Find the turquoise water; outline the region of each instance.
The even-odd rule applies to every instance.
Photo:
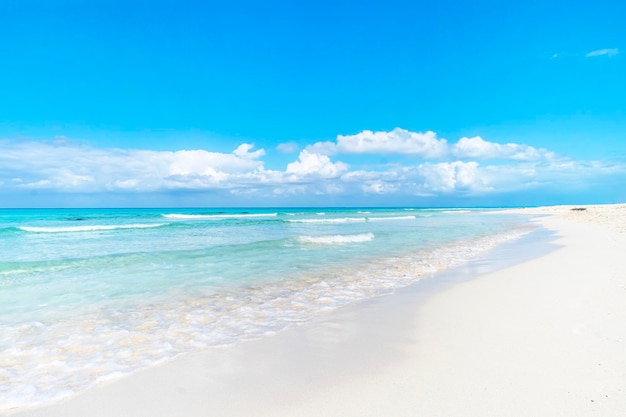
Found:
[[[316,314],[355,301],[383,294],[418,281],[422,277],[473,258],[501,242],[521,236],[528,228],[520,218],[474,210],[380,209],[315,209],[110,209],[0,210],[0,409],[45,403],[75,394],[102,380],[132,372],[186,352],[269,336],[285,328],[311,320]]]

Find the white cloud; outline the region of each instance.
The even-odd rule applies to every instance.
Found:
[[[258,159],[265,154],[263,149],[251,152],[252,145],[242,144],[230,154],[219,153],[202,150],[184,150],[172,152],[141,150],[100,149],[65,140],[58,140],[45,142],[27,141],[5,141],[0,142],[4,151],[0,155],[0,176],[20,178],[21,182],[15,186],[22,188],[91,192],[118,190],[149,191],[176,188],[200,188],[219,185],[230,187],[229,179],[248,172],[263,171],[263,162]]]
[[[363,184],[362,189],[365,193],[374,194],[389,194],[397,191],[397,186],[395,183],[391,183],[380,180],[376,180]]]
[[[264,155],[263,149],[250,153],[251,145],[243,144],[238,147],[232,154],[227,154],[210,152],[203,150],[183,150],[171,153],[155,153],[155,156],[165,159],[169,165],[169,171],[171,175],[210,175],[217,171],[231,173],[243,172],[262,168],[263,163],[256,159]]]
[[[286,172],[288,174],[292,174],[292,179],[303,177],[334,178],[348,171],[348,166],[343,162],[332,163],[327,155],[312,153],[307,150],[303,150],[299,156],[299,160],[291,163],[287,165]]]
[[[463,137],[453,146],[452,151],[456,157],[464,159],[468,158],[487,159],[508,159],[524,161],[527,160],[536,160],[542,158],[553,158],[555,154],[544,149],[538,149],[528,145],[523,145],[512,143],[502,144],[486,141],[477,136],[471,138]]]
[[[483,191],[488,188],[485,183],[486,180],[479,171],[479,164],[476,162],[466,162],[457,161],[450,163],[440,163],[434,164],[426,163],[419,166],[417,170],[420,178],[419,189],[423,192],[440,192],[449,193],[455,191]]]
[[[245,143],[242,144],[233,151],[233,154],[240,158],[245,159],[257,159],[265,155],[265,150],[261,149],[251,153],[249,151],[254,148],[254,145]]]
[[[137,188],[139,184],[138,180],[134,179],[130,179],[126,180],[116,180],[114,183],[115,187],[124,190],[124,189],[128,190],[132,190]]]
[[[585,55],[587,57],[592,57],[603,56],[612,57],[618,54],[619,52],[618,48],[606,48],[608,49],[603,49],[595,50],[590,52]]]
[[[276,148],[279,152],[289,154],[287,153],[292,153],[297,151],[299,147],[297,143],[293,142],[286,142],[288,143],[283,143],[279,144]]]
[[[248,198],[277,198],[284,199],[325,195],[362,196],[409,195],[413,196],[478,195],[525,190],[541,186],[572,184],[583,184],[591,178],[600,178],[626,174],[624,165],[587,161],[577,161],[557,156],[546,150],[522,144],[489,142],[480,137],[462,138],[452,145],[432,134],[418,134],[397,129],[391,132],[364,133],[333,143],[317,144],[301,151],[297,159],[281,169],[265,169],[263,158],[266,152],[262,149],[256,150],[249,144],[241,144],[228,154],[199,149],[170,152],[146,150],[101,149],[63,139],[44,142],[24,140],[0,140],[0,181],[4,194],[9,190],[44,190],[56,192],[103,193],[111,191],[143,193],[156,191],[163,192],[174,190],[215,190]],[[388,157],[384,165],[360,165],[355,160],[351,166],[323,152],[314,152],[330,146],[335,153],[340,149],[368,153],[380,147],[399,152],[420,149],[422,160]]]
[[[480,168],[477,162],[456,161],[452,162],[431,163],[427,162],[412,166],[400,166],[382,172],[370,171],[356,171],[345,174],[342,179],[346,183],[350,183],[359,186],[362,191],[371,194],[387,194],[398,193],[421,196],[432,196],[440,194],[461,193],[465,194],[486,192],[490,190],[490,176],[486,170]]]
[[[532,160],[554,157],[554,153],[527,145],[511,143],[503,144],[486,141],[478,136],[470,138],[463,137],[454,145],[448,143],[446,139],[439,139],[433,131],[422,133],[397,128],[389,132],[374,132],[366,130],[354,135],[338,135],[336,142],[318,142],[306,148],[313,153],[328,155],[341,154],[399,154],[415,156],[428,160],[441,160],[453,158],[459,158]]]
[[[354,154],[366,154],[370,153],[383,154],[407,154],[414,155],[426,158],[435,158],[443,156],[446,152],[447,143],[445,139],[438,139],[436,134],[432,131],[428,131],[424,133],[412,132],[400,128],[396,128],[389,132],[380,131],[376,132],[366,130],[354,135],[338,135],[335,143],[331,142],[319,142],[309,147],[311,151],[324,154],[333,154],[337,153]]]

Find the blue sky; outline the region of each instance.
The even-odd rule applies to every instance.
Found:
[[[3,0],[0,9],[0,207],[133,206],[326,206],[338,205],[461,206],[495,206],[626,201],[626,9],[622,1],[464,1],[302,1],[31,1]]]

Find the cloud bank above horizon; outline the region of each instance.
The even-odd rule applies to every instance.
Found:
[[[544,149],[517,143],[497,143],[478,137],[463,137],[452,143],[431,131],[417,133],[398,128],[389,131],[365,131],[352,135],[338,135],[335,141],[317,142],[305,147],[294,160],[281,169],[267,169],[264,159],[268,155],[265,149],[255,149],[252,144],[242,143],[229,154],[202,149],[167,151],[136,149],[101,148],[64,138],[42,141],[23,139],[0,139],[3,151],[0,155],[0,186],[4,194],[31,192],[97,194],[116,193],[193,192],[212,191],[224,196],[245,196],[252,201],[259,200],[296,203],[300,198],[314,196],[322,200],[330,196],[351,196],[365,200],[373,196],[440,197],[476,197],[528,191],[549,187],[573,189],[591,180],[625,174],[626,168],[623,164],[575,160]],[[343,156],[368,155],[388,155],[385,163],[363,165],[341,161]],[[295,146],[279,146],[283,151],[296,151]]]

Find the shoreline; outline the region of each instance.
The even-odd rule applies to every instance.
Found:
[[[612,214],[596,215],[595,210],[608,210],[608,206],[573,214],[566,208],[520,209],[520,214],[551,214],[534,220],[560,235],[549,238],[551,248],[522,262],[480,271],[479,262],[469,262],[468,279],[459,279],[459,268],[438,274],[436,278],[423,280],[439,287],[432,291],[417,291],[414,286],[327,313],[314,321],[261,340],[243,343],[233,347],[188,354],[122,379],[104,383],[62,403],[38,408],[9,411],[10,416],[217,415],[319,416],[446,415],[612,415],[626,411],[623,388],[626,384],[626,359],[622,359],[626,329],[626,264],[619,257],[626,245],[626,235],[613,222]],[[589,222],[589,217],[608,220]]]

